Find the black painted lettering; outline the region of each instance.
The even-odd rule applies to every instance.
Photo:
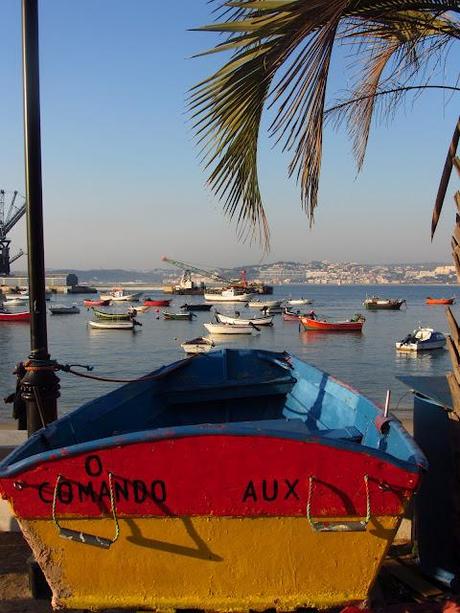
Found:
[[[145,483],[139,480],[134,480],[133,482],[134,494],[134,498],[136,502],[140,503],[144,502],[147,497],[148,494],[147,489]]]
[[[99,476],[102,474],[103,468],[101,459],[96,455],[91,455],[86,457],[85,464],[85,469],[86,473],[90,476]]]
[[[110,491],[108,486],[106,482],[102,480],[99,492],[99,501],[102,501],[102,497],[106,497],[110,499]]]
[[[278,496],[278,481],[274,478],[273,483],[272,491],[269,493],[268,489],[268,485],[266,480],[262,480],[262,495],[264,500],[269,501],[274,501]]]
[[[93,482],[88,482],[87,484],[79,483],[77,484],[78,490],[79,502],[85,502],[89,498],[93,503],[96,499],[96,494],[94,490]]]
[[[151,496],[154,501],[159,502],[165,502],[166,498],[166,486],[163,480],[156,480],[151,483]]]
[[[249,498],[253,498],[254,502],[258,501],[257,500],[257,495],[255,487],[253,481],[251,480],[246,487],[245,491],[243,495],[243,502],[244,502]]]
[[[58,486],[57,494],[59,501],[65,504],[70,504],[73,499],[73,493],[72,484],[67,481],[61,481]]]
[[[285,500],[289,498],[292,494],[297,500],[301,500],[300,499],[295,489],[299,482],[299,478],[291,483],[288,479],[285,479],[284,481],[288,489],[284,498]]]
[[[122,497],[126,500],[130,499],[129,498],[128,480],[124,479],[120,480],[115,481],[114,486],[114,490],[116,501],[118,502],[121,498]]]
[[[38,486],[38,493],[41,500],[46,503],[52,503],[53,501],[53,496],[50,491],[51,489],[48,481],[43,483]],[[46,496],[47,491],[49,493],[49,497]]]

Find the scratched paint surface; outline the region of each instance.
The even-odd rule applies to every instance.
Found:
[[[299,607],[316,606],[322,608],[365,599],[399,522],[396,517],[380,516],[372,519],[366,532],[332,533],[315,533],[305,518],[293,517],[228,518],[222,517],[141,518],[120,520],[120,538],[108,551],[58,538],[56,528],[50,520],[21,521],[22,528],[53,588],[55,606],[74,608],[133,607],[158,609],[179,608],[199,608],[220,611],[276,609],[286,611]],[[113,536],[113,520],[105,519],[65,520],[66,527],[99,534],[108,538]]]
[[[24,519],[37,518],[50,518],[58,475],[62,475],[56,491],[56,514],[61,517],[99,517],[111,514],[109,472],[118,517],[161,516],[187,516],[202,515],[247,517],[268,516],[305,516],[307,501],[314,516],[327,517],[365,516],[368,504],[364,476],[369,476],[369,501],[372,515],[399,515],[418,483],[419,475],[365,453],[362,447],[354,451],[328,446],[312,441],[305,442],[280,438],[219,435],[215,436],[198,436],[138,443],[123,447],[116,447],[48,462],[8,479],[2,479],[1,485],[7,499],[12,499],[16,515]],[[315,478],[313,490],[309,493],[309,477]]]

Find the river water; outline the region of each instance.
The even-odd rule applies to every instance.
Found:
[[[402,354],[395,351],[395,343],[421,323],[447,334],[445,307],[424,305],[426,296],[452,296],[454,287],[425,286],[325,286],[275,286],[274,297],[309,297],[314,305],[302,307],[307,310],[314,309],[317,314],[346,319],[358,312],[365,313],[366,318],[363,333],[330,333],[306,331],[299,332],[298,322],[285,322],[277,314],[272,328],[261,328],[261,334],[250,337],[231,337],[220,345],[230,347],[249,347],[289,351],[355,387],[376,402],[383,403],[387,388],[392,390],[392,410],[402,414],[411,408],[412,400],[407,388],[395,378],[399,375],[443,375],[450,369],[448,350],[438,350],[419,355]],[[127,379],[140,376],[162,365],[185,357],[179,343],[207,333],[202,324],[211,321],[213,313],[199,312],[193,321],[165,321],[155,309],[137,317],[144,324],[134,332],[92,330],[86,325],[92,314],[82,306],[83,296],[55,296],[52,302],[64,304],[78,303],[82,311],[77,315],[48,315],[49,348],[52,357],[62,363],[92,364],[96,375]],[[15,378],[12,374],[15,363],[28,357],[30,340],[28,323],[0,323],[0,421],[11,418],[11,405],[4,405],[2,398],[14,390]],[[109,391],[118,385],[86,380],[61,372],[60,414],[74,409],[83,403]],[[407,299],[407,306],[398,311],[365,311],[362,302],[366,294]],[[177,310],[186,301],[201,302],[203,298],[176,296],[168,310]],[[230,314],[237,308],[243,317],[249,310],[235,305],[219,306],[220,311]],[[119,305],[116,310],[125,310],[126,306]],[[453,311],[458,316],[458,309],[454,304]]]

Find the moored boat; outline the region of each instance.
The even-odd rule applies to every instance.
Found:
[[[0,322],[25,322],[30,320],[30,312],[28,311],[11,313],[6,311],[0,311]]]
[[[101,293],[100,300],[110,300],[116,302],[124,301],[131,302],[138,302],[143,292],[132,293],[128,293],[122,288],[113,288],[108,295],[102,295]]]
[[[208,303],[208,304],[204,303],[188,304],[186,303],[179,307],[186,311],[209,311],[212,307],[213,305]]]
[[[244,324],[220,323],[209,323],[205,323],[203,324],[207,331],[211,334],[229,334],[252,335],[256,331],[255,326],[248,324],[242,325]]]
[[[167,320],[188,320],[190,321],[195,316],[193,312],[184,312],[174,313],[163,311],[162,314],[164,319]]]
[[[258,326],[269,326],[273,325],[273,317],[269,316],[262,317],[258,316],[251,317],[247,318],[241,318],[239,314],[234,316],[228,316],[218,312],[216,312],[215,315],[217,319],[220,323],[234,324],[239,325],[250,325],[252,324]]]
[[[363,301],[363,305],[366,309],[373,310],[399,310],[403,304],[407,304],[405,299],[399,299],[381,298],[377,296],[365,297],[367,298]]]
[[[51,314],[56,315],[76,314],[80,313],[80,309],[78,308],[76,304],[70,305],[57,304],[50,307],[49,308]]]
[[[285,308],[282,315],[282,319],[285,321],[298,321],[301,315],[300,311],[294,312],[287,308]]]
[[[85,299],[84,301],[83,299],[83,305],[87,307],[108,306],[111,304],[111,299],[101,300],[103,299],[97,299],[93,300],[89,299]]]
[[[426,304],[431,305],[451,305],[455,303],[455,297],[447,298],[439,298],[427,297],[426,300]]]
[[[303,315],[299,318],[302,325],[306,330],[331,331],[350,332],[361,332],[365,321],[364,315],[356,314],[352,319],[348,320],[334,321],[330,319],[322,318],[320,319],[316,314],[312,313],[308,315]]]
[[[273,309],[280,308],[283,301],[281,300],[253,300],[248,303],[248,307],[261,310],[264,309]]]
[[[231,289],[224,290],[220,293],[205,293],[204,296],[205,300],[211,302],[226,302],[230,303],[235,302],[242,302],[247,303],[251,299],[252,295],[251,293],[243,292],[230,288]]]
[[[86,404],[38,432],[0,463],[0,494],[10,502],[22,530],[53,591],[53,606],[91,610],[117,607],[151,609],[203,608],[216,611],[324,608],[365,600],[427,463],[398,420],[386,419],[376,405],[340,381],[288,354],[262,351],[222,350],[178,362]]]
[[[299,298],[301,299],[290,299],[286,301],[286,304],[290,306],[299,306],[303,305],[312,304],[312,300],[303,298]]]
[[[205,337],[199,337],[186,341],[181,344],[182,349],[187,353],[191,354],[202,353],[207,353],[216,346],[213,340]]]
[[[15,298],[11,298],[6,300],[2,303],[4,307],[17,306],[24,306],[28,303],[28,298],[17,297]]]
[[[409,334],[403,339],[395,344],[398,351],[408,351],[415,352],[438,349],[443,348],[446,344],[446,339],[445,335],[430,328],[419,326],[413,332]]]
[[[119,321],[128,320],[132,319],[133,315],[132,313],[126,312],[121,313],[117,312],[101,311],[93,307],[92,310],[96,318],[101,320],[114,321]]]
[[[129,306],[127,311],[131,316],[135,316],[138,314],[142,314],[148,312],[151,308],[150,306],[144,305],[137,305],[135,306]]]
[[[146,306],[153,307],[151,306],[158,307],[167,307],[170,305],[171,301],[170,299],[153,299],[149,297],[146,297],[143,302],[143,305]]]
[[[92,320],[88,321],[88,326],[93,329],[108,330],[134,330],[136,325],[141,325],[136,322],[132,319],[127,320],[118,320],[94,321]]]

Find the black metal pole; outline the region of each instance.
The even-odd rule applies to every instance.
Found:
[[[23,87],[24,116],[25,170],[27,229],[29,294],[31,317],[30,325],[31,343],[30,359],[25,365],[27,372],[21,383],[21,394],[26,404],[28,429],[29,435],[57,418],[57,399],[59,395],[59,380],[55,374],[48,350],[46,315],[42,193],[41,146],[40,117],[38,0],[22,0]]]

